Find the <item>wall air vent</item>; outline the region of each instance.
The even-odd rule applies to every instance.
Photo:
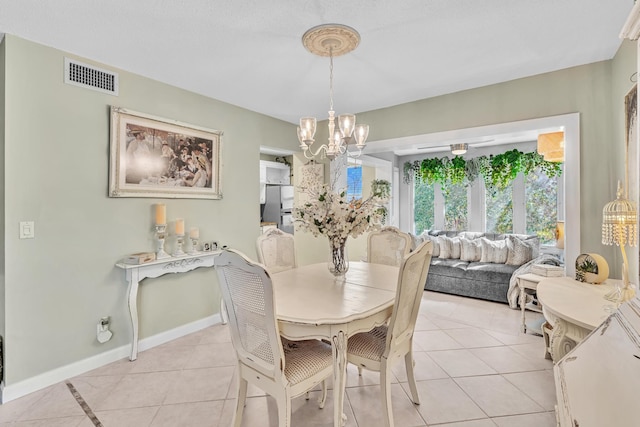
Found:
[[[90,89],[116,96],[118,95],[118,74],[107,70],[101,69],[91,65],[82,63],[78,61],[67,58],[65,58],[65,83]]]

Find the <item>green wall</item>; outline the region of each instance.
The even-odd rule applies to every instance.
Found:
[[[255,257],[255,240],[259,232],[259,145],[272,145],[296,133],[293,125],[101,64],[96,65],[119,72],[119,97],[64,84],[63,72],[64,56],[63,52],[8,35],[3,43],[6,111],[4,167],[5,171],[5,244],[6,282],[4,303],[6,364],[5,385],[9,385],[128,344],[131,337],[124,272],[113,265],[128,253],[153,250],[153,205],[162,200],[150,198],[111,198],[107,197],[109,153],[109,106],[115,105],[136,111],[223,131],[222,164],[223,200],[166,199],[168,222],[178,217],[185,218],[186,227],[199,226],[202,240],[216,240]],[[219,292],[214,269],[199,269],[186,274],[165,276],[141,283],[139,295],[140,338],[148,337],[215,314],[219,309]],[[113,339],[104,345],[96,341],[96,325],[100,318],[111,315]],[[26,220],[35,221],[35,239],[18,240],[18,223]]]

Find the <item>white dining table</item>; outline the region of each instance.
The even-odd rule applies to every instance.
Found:
[[[398,267],[362,262],[351,262],[350,267],[344,278],[335,278],[328,270],[326,263],[308,265],[276,273],[271,275],[275,295],[276,313],[281,335],[291,340],[314,339],[325,339],[331,341],[334,367],[333,379],[334,387],[334,426],[343,426],[346,420],[343,410],[346,381],[347,347],[347,339],[356,333],[368,331],[375,327],[385,323],[391,316],[395,297],[398,278]]]

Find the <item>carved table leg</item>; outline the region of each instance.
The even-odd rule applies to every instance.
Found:
[[[550,347],[552,360],[556,363],[578,344],[572,339],[567,337],[568,327],[567,322],[561,319],[556,318],[553,327],[553,331],[550,340]]]
[[[130,276],[128,275],[127,279],[129,282],[129,289],[128,302],[132,331],[132,346],[130,360],[133,361],[137,359],[138,345],[138,323],[137,300],[138,290],[139,284],[137,272],[133,272]]]
[[[346,417],[343,412],[345,387],[346,387],[347,341],[347,337],[344,331],[338,331],[332,338],[332,349],[334,368],[333,378],[334,390],[334,426],[344,426],[346,422]]]

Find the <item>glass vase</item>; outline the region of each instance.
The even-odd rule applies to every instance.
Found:
[[[346,246],[346,242],[342,243],[335,244],[330,241],[329,244],[329,255],[327,265],[329,270],[334,276],[339,277],[345,275],[349,268],[349,263],[347,251]]]

